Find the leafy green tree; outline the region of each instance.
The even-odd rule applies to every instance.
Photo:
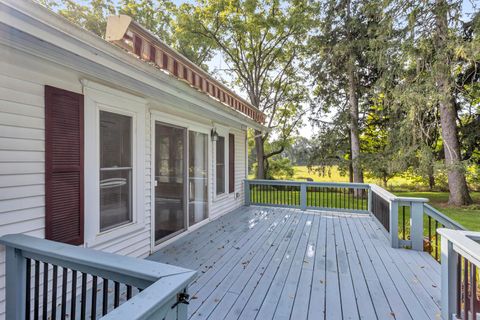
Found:
[[[196,36],[195,41],[214,43],[228,65],[226,70],[222,70],[227,79],[235,86],[239,87],[247,96],[251,104],[267,114],[266,126],[271,130],[264,132],[256,131],[254,135],[257,166],[256,177],[261,178],[267,177],[268,159],[283,152],[290,136],[295,133],[300,123],[304,105],[309,94],[302,84],[304,78],[299,57],[309,26],[309,9],[303,0],[288,1],[272,0],[204,0],[191,5],[180,6],[177,22],[178,27]],[[277,148],[267,152],[264,145],[272,138]]]
[[[325,0],[315,3],[318,7],[317,16],[318,29],[312,37],[310,44],[313,58],[313,62],[310,68],[315,79],[315,94],[319,109],[325,114],[336,112],[343,115],[337,117],[337,121],[343,119],[349,130],[349,152],[354,182],[363,182],[360,138],[364,114],[371,105],[371,100],[374,95],[373,88],[379,76],[381,58],[386,56],[386,49],[392,27],[392,18],[384,12],[390,2],[380,1]]]
[[[465,165],[462,153],[461,128],[458,120],[465,107],[465,92],[469,86],[458,86],[458,75],[462,73],[467,65],[472,63],[476,65],[478,58],[478,48],[471,44],[478,40],[465,37],[461,11],[462,1],[457,1],[436,0],[432,2],[411,2],[407,11],[409,15],[408,38],[406,38],[404,49],[405,75],[398,91],[397,97],[404,102],[403,107],[407,107],[415,112],[420,108],[424,110],[420,113],[429,112],[435,114],[438,109],[438,121],[441,137],[440,142],[443,146],[443,155],[448,175],[448,182],[450,195],[449,203],[456,205],[463,205],[472,203],[465,177]],[[415,105],[413,101],[423,101]]]
[[[108,16],[116,14],[116,9],[112,0],[91,0],[85,4],[81,4],[73,0],[39,0],[40,3],[53,11],[55,11],[69,20],[85,29],[90,31],[99,36],[104,37],[106,29],[107,20]]]
[[[211,42],[203,41],[193,38],[189,31],[180,27],[177,21],[182,16],[177,17],[177,8],[173,2],[169,0],[122,0],[118,1],[108,0],[90,0],[84,4],[74,0],[37,0],[42,4],[53,11],[57,12],[74,23],[104,38],[108,16],[119,14],[123,14],[131,16],[134,20],[143,26],[163,41],[174,48],[189,59],[206,70],[208,70],[207,63],[213,56],[213,47]]]

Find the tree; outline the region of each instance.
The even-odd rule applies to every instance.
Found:
[[[273,0],[205,0],[194,4],[185,4],[181,6],[177,21],[178,27],[196,36],[195,41],[213,42],[227,63],[227,70],[222,70],[224,76],[234,85],[239,87],[247,96],[251,104],[267,114],[266,126],[271,130],[266,132],[256,131],[254,135],[257,164],[256,178],[263,178],[267,177],[268,159],[283,152],[290,136],[295,133],[299,125],[308,93],[302,84],[304,77],[301,73],[299,58],[308,28],[309,22],[308,8],[302,0],[287,1]],[[275,140],[276,149],[266,152],[265,144],[270,138]]]
[[[392,27],[391,18],[385,14],[385,6],[389,4],[381,1],[327,0],[317,3],[319,13],[317,17],[318,29],[310,42],[310,46],[314,60],[310,68],[314,77],[316,99],[323,114],[341,110],[347,113],[338,119],[345,119],[349,130],[350,159],[354,182],[363,182],[360,135],[364,114],[372,104],[371,100],[374,95],[373,88],[379,76],[379,58],[381,54],[385,54],[389,33]]]
[[[90,2],[84,5],[79,4],[77,1],[71,0],[39,0],[40,3],[53,11],[57,12],[72,22],[88,30],[101,37],[104,37],[106,29],[107,17],[116,13],[116,9],[112,0],[90,0]]]
[[[462,92],[465,88],[456,85],[457,75],[464,70],[465,48],[469,46],[469,42],[462,32],[464,24],[461,18],[461,1],[454,1],[450,3],[445,0],[436,0],[432,2],[416,2],[410,3],[409,19],[410,23],[409,28],[410,37],[406,39],[405,62],[409,66],[410,74],[405,77],[402,87],[411,86],[408,90],[398,95],[409,99],[417,95],[423,95],[422,100],[428,101],[423,106],[438,110],[440,130],[446,169],[448,173],[449,197],[449,203],[455,205],[464,205],[472,203],[465,177],[465,166],[463,162],[462,147],[459,132],[459,116],[465,103]],[[467,59],[478,62],[478,48],[476,53],[471,54]],[[422,94],[418,90],[423,90]]]
[[[154,0],[123,0],[119,1],[107,0],[91,0],[84,5],[80,4],[74,0],[39,0],[40,3],[53,11],[57,12],[72,22],[101,37],[104,37],[105,33],[108,16],[119,14],[123,14],[128,15],[163,41],[184,55],[190,60],[204,69],[208,70],[206,62],[213,58],[212,43],[207,41],[200,41],[193,39],[191,35],[188,31],[181,28],[177,22],[177,8],[172,1],[168,0],[152,1]]]

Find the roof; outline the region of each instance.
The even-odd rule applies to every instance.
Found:
[[[152,63],[154,66],[180,80],[186,82],[198,90],[234,109],[261,124],[265,123],[265,114],[225,86],[201,68],[196,65],[187,58],[166,44],[141,25],[132,20],[132,18],[126,15],[118,15],[108,17],[106,36],[106,40],[111,42],[133,54],[144,61]]]
[[[130,52],[112,41],[108,41],[86,30],[37,3],[30,0],[0,0],[0,43],[19,51],[76,71],[82,81],[96,83],[113,87],[143,98],[153,107],[159,104],[166,109],[192,113],[192,115],[206,117],[214,123],[231,125],[240,128],[251,128],[262,131],[266,130],[258,110],[243,100],[178,53],[177,63],[182,62],[191,69],[187,74],[191,82],[185,79],[175,78],[173,73]],[[195,84],[202,76],[202,86],[206,87],[208,81],[211,92],[214,84],[220,99],[192,85],[194,71],[196,75]],[[226,101],[234,101],[233,106]],[[162,51],[157,51],[162,58]]]

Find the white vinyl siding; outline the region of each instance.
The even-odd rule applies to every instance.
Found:
[[[82,89],[79,76],[75,73],[16,51],[11,51],[0,45],[0,108],[0,236],[12,233],[23,233],[33,236],[44,238],[45,203],[44,174],[45,170],[44,133],[44,85],[50,85],[66,90],[82,93]],[[145,121],[145,173],[145,195],[144,212],[145,228],[94,247],[95,249],[142,258],[148,256],[150,252],[150,131],[150,115],[146,112]],[[5,318],[5,254],[3,246],[0,246],[0,319]]]

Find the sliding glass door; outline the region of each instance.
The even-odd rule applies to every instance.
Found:
[[[208,216],[208,151],[208,135],[206,134],[193,131],[189,131],[189,202],[189,225],[193,225],[207,218]]]
[[[155,194],[154,232],[155,244],[165,240],[185,230],[190,226],[202,221],[208,217],[208,134],[194,131],[188,131],[184,128],[156,121],[155,126],[154,170],[155,176]]]
[[[186,157],[186,129],[157,122],[155,125],[155,219],[155,241],[163,240],[176,234],[187,228],[186,217],[187,213],[186,206]]]

